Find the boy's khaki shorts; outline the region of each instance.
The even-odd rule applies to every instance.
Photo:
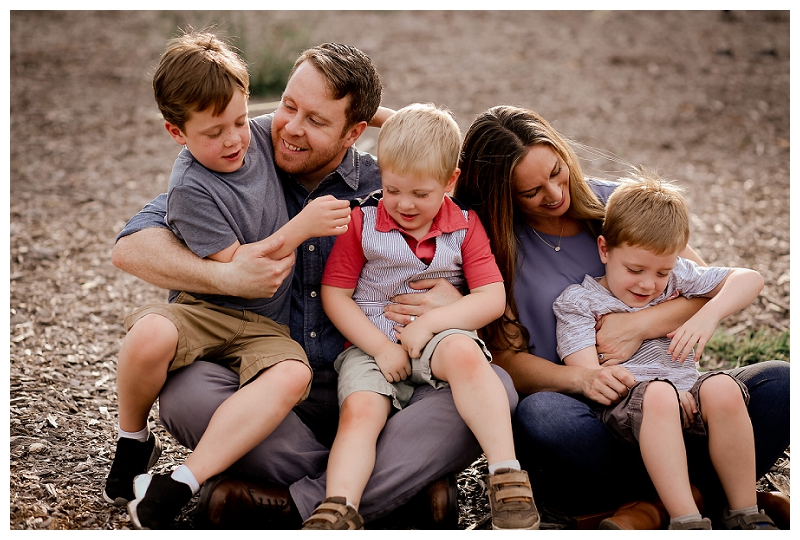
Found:
[[[615,434],[629,443],[638,445],[639,435],[643,416],[642,407],[644,393],[649,381],[643,381],[634,385],[626,397],[619,402],[602,410],[601,417],[606,426]],[[731,376],[723,372],[708,372],[700,375],[689,391],[694,398],[700,412],[702,406],[699,394],[699,390],[703,382],[711,376]],[[707,430],[701,415],[698,411],[689,427],[684,429],[684,433],[703,437],[707,437]],[[745,405],[749,405],[749,394],[745,385],[735,378],[731,377],[740,388]],[[682,426],[686,418],[684,411],[680,404],[680,399],[676,388],[676,398],[679,404]],[[652,379],[667,382],[674,387],[670,381],[663,379]]]
[[[431,358],[438,344],[446,337],[453,334],[464,334],[474,339],[487,360],[491,362],[492,357],[485,344],[476,333],[457,329],[451,329],[436,334],[426,345],[420,357],[416,359],[411,359],[412,375],[407,379],[394,383],[388,382],[378,366],[374,358],[355,346],[350,347],[340,354],[333,364],[339,374],[338,383],[338,401],[340,407],[347,396],[356,391],[369,391],[384,395],[390,398],[395,409],[400,410],[407,405],[412,396],[415,387],[421,384],[429,384],[438,390],[449,383],[434,378],[431,369]]]
[[[228,367],[240,375],[240,387],[255,378],[260,372],[284,360],[298,360],[310,367],[306,354],[300,345],[291,338],[288,327],[250,311],[224,308],[196,298],[185,292],[181,292],[173,304],[151,304],[138,309],[124,320],[127,332],[144,316],[152,313],[164,316],[174,324],[178,331],[178,343],[176,355],[169,368],[171,372],[199,360],[211,361]],[[310,382],[302,398],[306,398],[310,389]]]

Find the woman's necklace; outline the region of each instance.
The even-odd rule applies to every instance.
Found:
[[[559,252],[561,249],[561,244],[563,233],[564,223],[562,219],[562,223],[561,230],[559,236],[558,245],[554,246],[541,237],[537,231],[532,227],[531,228],[538,238],[546,245],[552,249],[556,252]]]

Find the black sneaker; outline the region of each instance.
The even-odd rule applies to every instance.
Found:
[[[136,498],[128,504],[128,513],[134,528],[147,530],[164,529],[170,528],[177,516],[192,497],[191,489],[187,484],[174,480],[170,474],[138,475],[134,481],[134,491]]]
[[[123,438],[118,439],[114,460],[107,478],[103,494],[104,500],[116,506],[124,506],[134,499],[133,482],[135,477],[148,471],[156,462],[160,456],[162,450],[161,443],[153,432],[146,442],[141,442],[133,439]]]

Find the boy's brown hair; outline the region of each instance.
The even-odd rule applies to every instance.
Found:
[[[682,189],[649,171],[641,171],[629,177],[621,179],[623,183],[613,191],[608,200],[601,233],[609,249],[625,245],[640,247],[659,255],[682,252],[688,244],[690,233],[690,219],[687,203],[682,194]]]
[[[448,110],[429,104],[416,103],[402,108],[388,118],[381,128],[377,142],[378,163],[381,170],[385,169],[399,175],[415,177],[432,177],[446,184],[453,174],[458,165],[461,137],[460,128]]]
[[[187,31],[182,35],[169,41],[166,50],[162,56],[153,80],[153,86],[156,102],[162,115],[166,121],[176,126],[182,131],[192,112],[203,111],[211,107],[213,116],[221,114],[228,105],[237,89],[249,97],[249,73],[245,62],[227,43],[213,33],[206,31]]]

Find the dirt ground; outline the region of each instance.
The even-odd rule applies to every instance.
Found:
[[[537,110],[567,136],[619,159],[587,161],[588,172],[613,174],[627,163],[651,166],[684,185],[692,207],[692,244],[709,264],[753,267],[763,274],[767,286],[754,304],[724,323],[731,333],[758,328],[789,329],[789,243],[789,12],[467,12],[347,12],[280,12],[247,14],[248,22],[273,33],[279,28],[300,28],[306,35],[305,46],[335,40],[360,47],[375,60],[385,86],[384,105],[395,108],[414,101],[430,101],[453,109],[464,131],[476,114],[495,104],[516,104]],[[130,527],[126,512],[107,506],[100,495],[114,445],[116,425],[115,359],[124,332],[121,318],[135,306],[165,298],[165,293],[114,268],[109,259],[115,236],[130,216],[165,188],[178,148],[161,127],[150,88],[152,70],[167,38],[188,21],[198,28],[212,21],[210,14],[152,12],[10,12],[10,529],[113,529]],[[171,469],[186,452],[163,432],[154,414],[154,424],[167,442],[157,470]],[[480,525],[481,509],[462,517],[461,528]],[[369,131],[357,146],[372,151],[375,134]],[[191,516],[185,516],[178,526],[191,528]]]

